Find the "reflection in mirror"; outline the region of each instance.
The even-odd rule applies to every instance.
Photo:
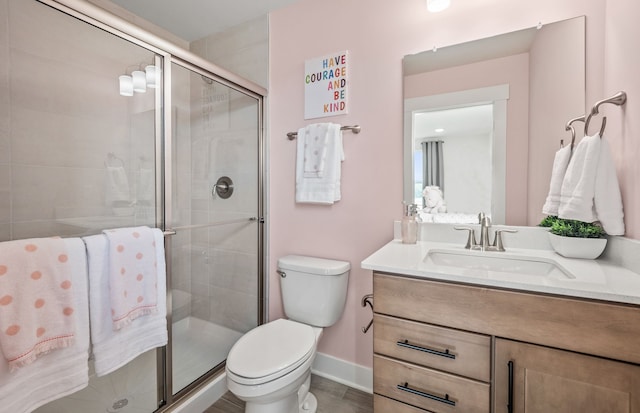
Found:
[[[547,193],[553,157],[562,139],[567,139],[564,125],[568,120],[584,112],[585,98],[585,41],[584,16],[573,19],[448,47],[407,56],[403,59],[404,89],[404,137],[405,143],[404,200],[425,207],[422,191],[425,186],[439,185],[443,192],[447,213],[435,213],[427,207],[420,216],[427,222],[477,222],[477,214],[482,211],[490,214],[495,224],[536,225],[542,216],[540,211]]]
[[[465,211],[467,205],[477,205],[480,210],[491,211],[491,141],[493,130],[493,104],[478,104],[471,106],[414,113],[413,123],[414,139],[414,163],[415,201],[417,205],[427,206],[422,193],[425,186],[438,186],[446,196],[446,207],[451,211]],[[456,161],[465,166],[461,168],[447,168],[447,174],[440,173],[444,166],[455,165]],[[466,119],[459,123],[458,119]]]

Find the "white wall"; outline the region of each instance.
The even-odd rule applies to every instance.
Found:
[[[445,198],[448,212],[461,212],[474,214],[482,211],[489,214],[491,210],[491,164],[491,135],[481,135],[458,137],[444,137],[444,162],[446,170],[445,175]]]

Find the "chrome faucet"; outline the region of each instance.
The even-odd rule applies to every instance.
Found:
[[[480,243],[476,241],[474,228],[470,227],[454,227],[455,230],[465,230],[469,231],[469,234],[465,248],[470,250],[491,251],[496,251],[501,252],[505,251],[502,239],[502,232],[513,233],[517,232],[517,230],[504,228],[495,230],[493,243],[489,243],[489,230],[491,227],[491,219],[482,212],[478,214],[478,219],[480,226]]]
[[[489,243],[489,229],[491,226],[491,221],[489,217],[485,215],[482,211],[478,216],[479,223],[481,228],[480,229],[480,244],[475,248],[484,251],[491,247]]]

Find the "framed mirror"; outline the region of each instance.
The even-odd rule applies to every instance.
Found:
[[[421,216],[427,222],[477,223],[478,212],[490,213],[493,223],[513,225],[536,225],[542,217],[541,209],[547,194],[554,154],[560,147],[561,140],[569,145],[571,137],[565,130],[566,121],[584,113],[585,103],[585,20],[584,16],[407,56],[403,60],[404,106],[404,200],[423,209]],[[442,190],[445,208],[433,210],[423,196],[423,188],[437,186]]]

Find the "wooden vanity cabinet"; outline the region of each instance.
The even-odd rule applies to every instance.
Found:
[[[636,365],[525,343],[502,339],[496,339],[495,356],[495,412],[532,413],[564,412],[627,413],[640,411],[640,367]],[[508,395],[511,387],[511,397]]]
[[[640,310],[637,306],[460,284],[374,272],[374,409],[375,413],[396,412],[430,412],[561,413],[640,412]]]
[[[491,336],[473,333],[402,318],[392,314],[384,314],[376,312],[374,316],[374,389],[374,412],[420,412],[449,413],[457,412],[480,413],[490,413],[491,350]],[[399,305],[412,305],[408,302]]]

